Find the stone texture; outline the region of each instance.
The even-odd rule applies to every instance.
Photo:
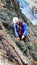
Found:
[[[17,5],[18,5],[15,0],[0,0],[0,3],[2,3],[2,4],[0,4],[0,22],[8,23],[7,31],[6,32],[7,32],[7,36],[10,36],[10,38],[12,38],[13,39],[15,35],[15,33],[14,33],[13,23],[12,23],[12,20],[14,16],[18,16],[18,17],[21,16],[23,19],[26,20],[26,22],[28,26],[29,31],[27,35],[27,38],[26,41],[17,42],[17,41],[15,41],[15,38],[14,41],[17,44],[17,46],[19,46],[20,49],[21,49],[24,55],[26,55],[26,57],[28,57],[30,60],[34,59],[35,60],[35,65],[37,65],[36,61],[37,61],[37,26],[34,26],[30,22],[28,22],[28,20],[27,21],[25,16],[20,11]],[[8,61],[8,59],[5,58],[5,60],[3,60],[4,57],[0,55],[0,65],[4,65],[4,61],[5,61],[5,63],[6,65],[11,65],[11,62]],[[14,1],[17,4],[14,4]],[[16,5],[16,8],[15,5]],[[1,41],[1,38],[0,38]],[[7,63],[9,63],[7,64]],[[28,0],[29,1],[29,0]],[[30,0],[31,1],[31,0]],[[29,2],[30,3],[30,2]],[[19,10],[19,11],[18,11]],[[17,43],[16,42],[17,42]],[[10,64],[9,64],[10,63]],[[14,65],[14,64],[13,65]]]
[[[37,13],[37,0],[25,0],[29,3],[29,7],[35,12],[33,13]]]

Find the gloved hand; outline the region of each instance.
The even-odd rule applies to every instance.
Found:
[[[24,39],[24,35],[23,34],[21,39],[23,40]]]

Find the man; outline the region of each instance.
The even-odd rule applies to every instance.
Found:
[[[27,26],[25,22],[23,22],[21,18],[19,19],[16,17],[13,18],[14,28],[15,34],[18,40],[22,40],[25,39],[25,38],[27,34],[28,30]]]

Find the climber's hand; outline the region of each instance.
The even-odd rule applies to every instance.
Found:
[[[20,40],[19,36],[17,39]]]
[[[20,41],[20,38],[18,36],[17,40]]]
[[[23,40],[24,39],[24,35],[23,34],[21,39]]]

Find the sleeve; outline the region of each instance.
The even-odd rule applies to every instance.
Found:
[[[23,22],[23,26],[24,30],[23,35],[26,36],[28,32],[28,28],[25,22]]]
[[[18,37],[19,36],[16,29],[16,24],[14,24],[14,29],[16,37]]]

